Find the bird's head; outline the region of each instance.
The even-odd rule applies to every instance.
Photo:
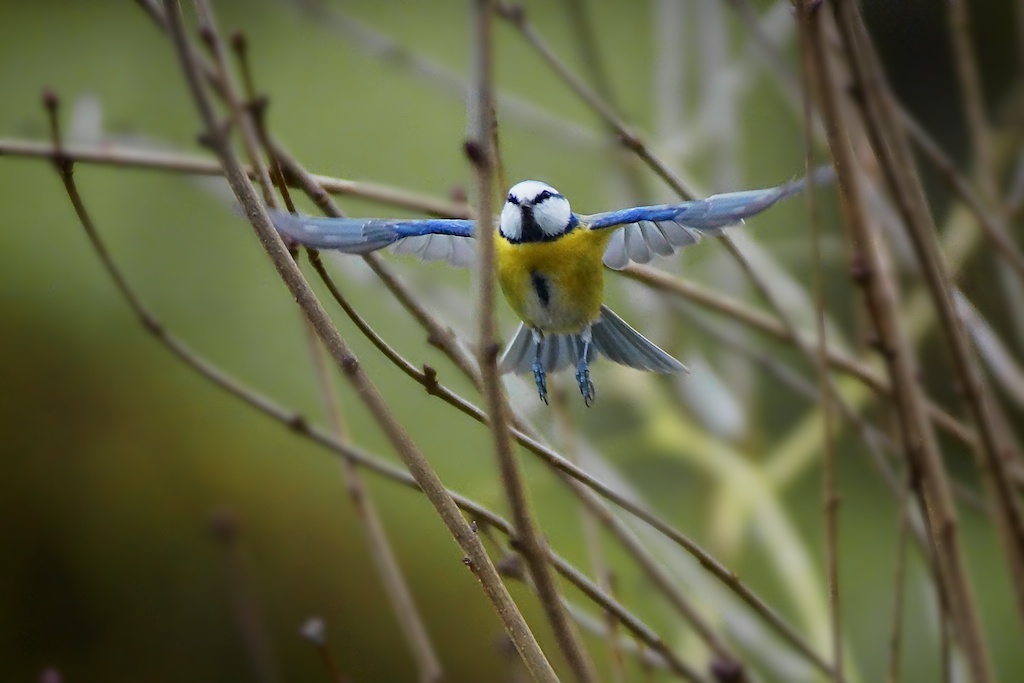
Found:
[[[516,184],[510,189],[500,217],[499,230],[502,236],[514,243],[550,241],[560,237],[575,228],[579,221],[571,210],[568,200],[554,188],[544,183],[532,179]]]

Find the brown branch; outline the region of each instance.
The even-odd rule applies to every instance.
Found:
[[[240,131],[244,149],[263,195],[264,202],[271,207],[276,207],[276,200],[267,166],[262,157],[254,121],[243,108],[243,103],[232,78],[225,45],[218,29],[215,16],[209,0],[194,0],[199,22],[199,35],[212,53],[217,76],[222,84],[222,92],[228,106],[234,127]]]
[[[438,656],[382,521],[371,491],[367,486],[355,462],[349,458],[341,458],[342,473],[348,493],[366,538],[371,557],[418,670],[420,683],[439,683],[445,679]],[[348,441],[348,431],[341,409],[330,382],[325,352],[311,328],[305,324],[319,393],[334,434],[339,442]]]
[[[694,199],[698,195],[673,170],[658,157],[652,153],[639,135],[625,124],[615,111],[612,106],[585,84],[569,69],[540,36],[527,20],[525,8],[521,5],[510,5],[504,0],[495,0],[495,5],[498,15],[518,30],[524,38],[550,67],[593,111],[599,115],[605,125],[615,132],[623,146],[634,153],[670,186],[686,199]]]
[[[311,617],[305,622],[300,630],[302,637],[312,644],[317,652],[320,661],[331,683],[347,683],[348,679],[342,675],[341,670],[327,645],[326,624],[320,617]]]
[[[822,415],[823,429],[822,485],[827,583],[830,609],[830,627],[833,679],[835,683],[843,683],[844,672],[838,549],[838,516],[839,498],[836,479],[836,449],[833,423],[832,394],[829,377],[825,316],[826,300],[821,243],[822,229],[816,201],[818,189],[810,182],[805,190],[808,219],[811,229],[811,261],[817,342],[816,367]],[[811,96],[814,67],[810,62],[810,53],[806,44],[808,30],[799,30],[801,61],[803,119],[802,123],[805,160],[805,174],[810,178],[814,167],[813,156],[814,139]],[[804,0],[796,0],[797,22],[806,28],[810,4]],[[873,443],[869,437],[864,439],[869,445]]]
[[[445,677],[437,654],[379,514],[371,492],[365,484],[358,467],[350,458],[341,458],[341,467],[348,494],[364,532],[371,556],[418,671],[420,683],[440,683]],[[203,29],[214,49],[224,86],[224,91],[230,98],[232,114],[238,128],[242,130],[250,160],[262,185],[268,205],[275,206],[275,199],[270,184],[270,173],[258,149],[270,152],[260,107],[252,106],[243,107],[227,66],[223,43],[217,31],[213,11],[206,0],[195,0],[204,24]],[[347,440],[348,430],[330,380],[327,355],[308,322],[304,321],[304,327],[321,399],[335,434],[340,441]],[[256,103],[255,88],[244,39],[239,35],[232,41],[242,72],[248,103]],[[274,177],[283,193],[286,206],[295,211],[276,158],[271,158]]]
[[[994,400],[985,383],[983,371],[969,342],[952,300],[949,277],[935,238],[936,230],[905,134],[895,110],[892,97],[858,9],[849,3],[836,8],[836,17],[855,79],[862,93],[858,104],[877,157],[912,244],[934,304],[964,402],[978,432],[977,464],[993,507],[993,513],[1015,592],[1018,617],[1024,622],[1024,522],[1007,467],[1006,457],[1009,447],[997,421]],[[964,636],[977,637],[979,642],[970,644],[972,674],[979,680],[991,675],[990,664],[980,656],[983,644],[979,621]],[[954,613],[963,619],[978,618],[970,613],[973,605],[954,605]]]
[[[860,180],[839,100],[839,91],[831,58],[826,48],[820,11],[812,10],[801,28],[806,34],[805,44],[808,48],[827,136],[835,162],[846,226],[851,238],[853,253],[852,259],[855,282],[863,288],[868,308],[878,334],[893,383],[906,455],[913,472],[921,475],[928,514],[932,519],[931,527],[938,553],[939,575],[948,594],[953,597],[954,617],[978,683],[991,680],[991,669],[960,545],[955,509],[936,439],[925,413],[925,400],[918,384],[913,350],[900,319],[893,285],[884,269],[872,229],[865,214]]]
[[[224,176],[224,170],[216,160],[194,155],[103,144],[89,147],[65,147],[60,152],[69,160],[94,164],[165,171],[206,176]],[[364,181],[357,181],[321,175],[313,175],[314,181],[324,192],[334,195],[351,196],[391,206],[436,216],[469,218],[473,215],[465,203],[445,201],[386,185]],[[0,139],[0,157],[11,156],[52,159],[56,152],[51,143],[22,140]],[[291,187],[302,188],[301,181],[289,173],[285,176]],[[256,172],[248,166],[244,171],[249,178],[256,178]],[[280,148],[275,146],[275,151],[280,152]]]
[[[902,640],[903,616],[903,604],[905,588],[906,548],[907,533],[910,523],[909,491],[912,485],[908,482],[903,488],[903,500],[898,509],[899,517],[897,535],[896,564],[893,581],[894,588],[892,602],[893,606],[889,636],[888,651],[889,661],[887,683],[898,683],[900,676],[900,667]]]
[[[724,314],[744,324],[755,328],[781,341],[794,343],[794,333],[779,318],[750,307],[740,302],[686,280],[653,268],[632,264],[619,272],[625,276],[660,291],[701,305]],[[875,391],[890,397],[893,391],[890,381],[863,362],[831,347],[827,347],[827,359],[830,366],[858,379]],[[926,407],[931,419],[945,431],[966,445],[973,447],[976,443],[976,435],[938,406],[929,401]],[[803,345],[810,346],[815,342],[797,331]]]
[[[556,676],[490,560],[480,540],[463,517],[433,470],[394,417],[383,397],[369,379],[300,273],[274,229],[251,184],[217,124],[210,98],[203,85],[203,76],[185,32],[180,10],[175,0],[165,0],[164,9],[167,25],[194,100],[211,143],[226,171],[227,179],[279,274],[333,359],[422,488],[455,540],[466,554],[464,561],[474,573],[529,670],[536,680],[556,681]]]
[[[897,111],[901,122],[912,141],[938,172],[940,177],[977,218],[979,224],[993,245],[995,253],[1002,257],[1019,278],[1024,278],[1024,256],[1013,239],[1008,228],[1005,214],[997,210],[992,210],[985,206],[987,202],[976,194],[970,184],[956,168],[952,161],[917,121],[904,109],[897,105]],[[994,200],[987,200],[990,206]]]
[[[590,569],[600,587],[609,594],[613,594],[613,574],[607,563],[603,549],[597,521],[594,516],[585,506],[581,506],[581,531],[589,560]],[[575,465],[579,466],[578,434],[568,409],[567,392],[562,384],[553,387],[551,404],[556,428],[562,451],[567,459]],[[607,628],[606,636],[610,657],[612,679],[617,683],[626,683],[627,677],[615,616],[605,610],[603,614]]]
[[[468,104],[468,118],[465,151],[475,171],[476,187],[477,280],[479,289],[476,308],[478,356],[481,378],[481,386],[503,485],[511,508],[518,548],[525,560],[539,600],[562,651],[576,679],[584,683],[598,682],[597,673],[576,626],[566,610],[549,564],[549,550],[537,527],[523,476],[513,449],[508,424],[508,409],[497,367],[498,346],[494,306],[495,282],[495,242],[490,218],[493,214],[495,154],[492,80],[492,0],[475,0],[472,4],[471,18],[473,79]]]

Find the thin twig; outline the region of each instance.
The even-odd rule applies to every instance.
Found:
[[[104,144],[92,147],[66,147],[60,152],[71,161],[113,166],[146,169],[208,176],[224,176],[224,170],[215,159],[194,155]],[[357,181],[322,175],[313,175],[314,180],[324,192],[335,195],[356,197],[373,202],[435,216],[466,218],[473,216],[465,203],[441,200],[387,185],[365,181]],[[56,152],[51,143],[24,140],[0,139],[0,157],[13,156],[52,159]],[[301,182],[288,173],[286,177],[291,187],[300,188]],[[256,172],[248,166],[244,172],[251,178],[256,178]]]
[[[974,165],[981,188],[986,201],[995,201],[998,195],[990,137],[984,109],[984,100],[981,82],[970,33],[970,20],[967,5],[963,0],[948,0],[950,31],[950,42],[953,54],[953,60],[961,91]]]
[[[344,41],[377,61],[401,70],[417,82],[427,82],[446,95],[465,101],[470,89],[470,82],[461,74],[365,24],[338,8],[337,4],[329,4],[321,0],[285,0],[314,19],[318,26],[325,26],[343,37]],[[521,127],[578,148],[594,148],[600,140],[593,131],[539,107],[534,103],[506,92],[495,92],[496,105],[504,117]]]
[[[823,447],[822,478],[826,565],[830,611],[833,677],[834,683],[842,683],[844,670],[839,579],[838,538],[838,512],[839,500],[836,477],[836,450],[833,424],[832,395],[829,384],[825,315],[826,299],[821,246],[821,224],[816,201],[818,191],[812,182],[805,190],[808,218],[811,229],[811,262],[817,339],[816,350],[818,385],[821,404],[823,431]],[[807,45],[808,1],[796,0],[797,21],[804,27],[799,33],[800,40],[803,111],[803,136],[805,160],[805,173],[809,178],[814,166],[811,91],[814,68],[810,63],[811,55]]]
[[[238,631],[253,670],[254,679],[259,683],[279,683],[281,676],[266,623],[251,583],[249,574],[237,541],[241,525],[235,514],[229,510],[215,510],[209,518],[209,530],[219,548],[223,567],[225,584]]]
[[[343,457],[340,461],[343,477],[349,495],[363,529],[372,558],[401,630],[415,661],[421,683],[440,683],[445,677],[437,654],[379,514],[370,489],[366,485],[356,463],[350,458]],[[329,378],[325,352],[308,323],[306,327],[319,393],[334,434],[339,442],[348,442],[348,430]]]
[[[326,625],[324,621],[317,617],[310,617],[303,625],[300,631],[302,637],[311,643],[316,650],[321,663],[331,683],[348,683],[348,679],[343,675],[327,644]]]
[[[588,68],[591,82],[597,93],[615,112],[619,110],[610,79],[598,48],[600,42],[597,35],[587,0],[562,0],[568,15],[568,25],[574,41],[579,51],[582,63]],[[638,200],[645,196],[643,180],[635,164],[628,163],[624,150],[617,149],[617,160],[623,162],[616,164],[614,168],[621,175],[629,189],[630,196]],[[605,126],[614,144],[617,133],[614,127]]]
[[[581,506],[581,522],[583,540],[589,557],[591,571],[600,587],[609,594],[614,594],[612,586],[612,573],[606,561],[596,520],[593,515],[585,506]],[[562,385],[553,386],[552,397],[552,408],[562,450],[567,460],[579,467],[578,439],[575,426],[568,411],[566,391]],[[624,683],[627,679],[619,635],[616,628],[616,620],[611,613],[605,611],[604,615],[607,627],[607,639],[611,662],[612,679],[618,683]]]
[[[392,414],[384,399],[365,373],[292,260],[255,194],[251,184],[217,124],[209,96],[203,85],[203,76],[186,35],[177,0],[165,0],[164,7],[168,28],[194,100],[212,145],[225,169],[228,181],[278,272],[343,374],[353,387],[438,512],[452,536],[466,554],[464,562],[474,573],[529,670],[536,680],[555,681],[557,677],[490,560],[480,540],[463,517],[433,470]]]
[[[348,458],[342,458],[341,466],[348,493],[361,525],[375,566],[417,668],[420,683],[439,683],[444,677],[438,656],[398,561],[371,494],[354,462]],[[268,206],[277,206],[270,184],[270,173],[258,149],[269,152],[267,137],[261,116],[262,108],[244,107],[227,65],[223,42],[217,30],[213,11],[206,0],[195,0],[204,24],[200,29],[213,48],[235,124],[243,133],[251,164],[257,171]],[[320,396],[333,430],[340,441],[347,441],[347,428],[328,373],[327,354],[308,322],[304,320],[304,327]],[[247,101],[255,103],[255,88],[244,40],[236,39],[233,43],[243,74]],[[271,157],[274,174],[289,209],[294,210],[276,158]]]
[[[794,333],[777,317],[752,308],[736,300],[683,279],[653,268],[631,264],[620,272],[629,278],[656,289],[720,312],[744,324],[755,328],[781,341],[794,343]],[[865,363],[832,347],[827,347],[827,359],[830,366],[856,378],[875,391],[890,397],[893,391],[890,381]],[[976,444],[976,435],[933,402],[927,401],[927,412],[939,427],[965,444],[972,447]],[[804,346],[811,347],[815,341],[801,332],[796,332]]]
[[[900,666],[901,662],[903,601],[905,589],[906,548],[908,535],[907,531],[910,526],[910,514],[909,493],[911,486],[909,480],[902,489],[903,495],[901,503],[898,508],[899,517],[897,535],[896,563],[893,582],[894,587],[892,601],[893,607],[888,644],[889,665],[888,670],[888,683],[898,683],[900,676]]]
[[[846,125],[840,111],[838,86],[833,72],[834,66],[825,45],[820,11],[812,10],[802,28],[807,34],[808,46],[829,145],[835,160],[845,222],[852,239],[854,281],[863,288],[870,313],[880,340],[893,382],[901,424],[901,432],[909,465],[922,475],[928,513],[934,518],[931,527],[938,553],[939,574],[949,595],[955,595],[954,612],[966,649],[979,674],[975,683],[991,680],[991,671],[969,582],[967,578],[957,529],[956,514],[935,436],[926,417],[923,396],[918,384],[913,351],[899,317],[893,284],[882,266],[874,236],[865,215],[860,183]]]
[[[687,199],[694,199],[697,195],[682,179],[659,158],[651,152],[640,136],[623,122],[611,105],[580,80],[556,55],[527,20],[525,8],[521,5],[510,5],[504,0],[495,0],[495,6],[499,16],[516,28],[526,40],[570,88],[591,108],[600,116],[603,122],[617,134],[620,143],[635,154],[669,185]]]
[[[912,244],[935,307],[963,401],[975,425],[978,435],[977,464],[993,505],[993,513],[1015,592],[1018,617],[1024,622],[1024,520],[1007,469],[1006,454],[1008,447],[995,418],[994,400],[987,386],[976,355],[968,342],[961,320],[953,304],[949,277],[935,238],[936,230],[905,134],[892,103],[892,99],[859,10],[845,3],[835,14],[855,80],[863,95],[857,101],[875,152]],[[988,680],[992,676],[978,613],[967,592],[951,593],[959,628],[968,629],[958,634],[973,641],[965,645],[972,674],[976,680]]]
[[[262,192],[265,203],[271,207],[276,207],[276,200],[267,167],[260,152],[259,143],[253,120],[244,109],[241,98],[231,76],[226,47],[217,26],[216,18],[209,0],[194,0],[199,20],[199,32],[202,39],[207,45],[212,53],[217,74],[223,85],[223,93],[230,111],[233,124],[239,129],[246,155],[255,173],[256,180]]]
[[[919,123],[902,106],[896,106],[901,122],[912,141],[938,172],[941,178],[946,184],[976,216],[979,224],[993,244],[994,250],[1013,270],[1019,278],[1024,278],[1024,255],[1018,247],[1008,229],[1005,215],[1000,211],[991,209],[985,205],[995,200],[984,200],[976,194],[970,184],[956,168],[952,161]]]
[[[495,241],[491,224],[495,162],[492,78],[492,8],[490,0],[475,0],[472,4],[471,19],[473,76],[471,93],[468,99],[468,118],[465,151],[475,170],[477,230],[477,281],[479,289],[476,306],[478,355],[483,395],[503,485],[512,512],[518,548],[525,560],[541,605],[554,632],[560,648],[577,680],[583,683],[597,682],[597,673],[576,626],[566,610],[549,564],[549,550],[537,528],[524,479],[513,449],[508,424],[508,409],[497,367],[498,347],[494,306],[495,282]]]

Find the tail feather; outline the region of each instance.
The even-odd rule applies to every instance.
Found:
[[[579,361],[583,346],[583,340],[579,334],[564,335],[548,334],[543,337],[539,357],[545,371],[554,372],[567,368],[575,368]],[[537,356],[532,329],[521,323],[515,335],[497,363],[499,372],[504,373],[526,374],[532,372],[532,365]],[[587,357],[588,363],[594,360],[598,352],[592,344]]]
[[[641,370],[665,374],[683,372],[688,372],[685,366],[652,343],[627,324],[607,307],[602,305],[600,319],[591,326],[592,340],[587,359],[588,363],[592,362],[599,353],[614,362]],[[550,334],[543,337],[539,358],[546,372],[554,372],[567,368],[575,368],[579,361],[584,344],[580,334],[557,335]],[[506,373],[525,374],[530,373],[537,354],[532,330],[521,323],[518,329],[499,361],[499,372]]]
[[[688,372],[686,367],[640,334],[614,313],[606,306],[601,306],[601,318],[592,325],[593,344],[603,356],[616,363],[641,370],[665,374]]]

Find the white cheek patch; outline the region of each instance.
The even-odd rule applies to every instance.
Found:
[[[556,195],[534,206],[533,210],[536,223],[545,234],[552,236],[559,235],[565,232],[569,225],[571,216],[571,210],[568,201],[562,197]]]
[[[514,241],[520,239],[522,232],[522,219],[520,207],[506,201],[501,213],[499,225],[499,230],[502,236],[509,240]]]

